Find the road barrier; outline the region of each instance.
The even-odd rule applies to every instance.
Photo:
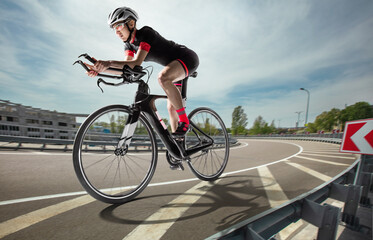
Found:
[[[280,135],[282,134],[265,135],[245,136],[237,136],[237,138],[250,139],[270,139],[291,140],[310,141],[325,142],[330,143],[341,144],[343,136],[343,133],[328,133],[326,134],[286,134]]]
[[[19,150],[17,149],[38,150],[43,151],[47,150],[70,151],[72,150],[73,140],[61,139],[39,138],[25,137],[18,136],[0,135],[0,149]],[[106,141],[85,141],[85,151],[106,151],[106,146],[115,146],[116,144],[115,140],[121,137],[113,134],[109,134],[104,137],[108,140]],[[132,139],[131,146],[135,152],[139,150],[139,149],[148,150],[151,145],[150,140],[146,140],[141,136],[137,136]],[[163,142],[158,138],[156,139],[158,148],[161,150],[165,149]],[[232,146],[237,144],[237,139],[229,138],[230,144]],[[219,141],[223,139],[216,138],[215,142],[219,147]],[[189,138],[188,141],[189,143],[193,143],[194,138]],[[88,147],[90,146],[96,146],[94,147]]]
[[[223,231],[213,235],[205,240],[213,240],[217,239],[222,240],[254,240],[275,239],[274,236],[292,223],[302,219],[311,224],[318,227],[317,240],[329,240],[336,239],[337,229],[341,220],[349,228],[362,233],[368,237],[372,235],[372,227],[361,225],[357,216],[358,207],[364,207],[368,209],[372,207],[371,201],[368,195],[373,191],[373,156],[367,155],[361,155],[350,167],[331,180],[312,190],[293,199],[288,202],[241,222]],[[320,141],[319,137],[311,136],[287,136],[286,140],[297,140]],[[325,203],[321,205],[328,198],[344,202],[343,209]],[[284,139],[284,136],[256,136],[255,139]],[[341,139],[321,139],[321,141],[340,144]]]

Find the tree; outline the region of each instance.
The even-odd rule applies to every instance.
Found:
[[[371,105],[367,102],[358,102],[353,105],[347,107],[341,111],[340,116],[340,120],[343,128],[346,121],[350,121],[363,119],[372,118],[373,116],[373,109]]]
[[[259,115],[255,120],[253,126],[249,131],[249,133],[252,135],[265,134],[270,134],[276,132],[276,128],[275,125],[274,120],[272,121],[270,125],[263,119],[263,117]]]
[[[316,117],[316,119],[313,127],[316,128],[316,132],[318,130],[330,131],[334,129],[339,127],[340,120],[340,112],[342,112],[338,109],[334,108],[329,111],[325,111]]]
[[[246,134],[247,119],[247,115],[246,114],[241,106],[239,106],[235,108],[232,114],[232,126],[231,128],[232,134],[236,135],[239,134]]]
[[[325,111],[316,117],[315,123],[309,123],[307,129],[310,133],[316,132],[322,130],[326,131],[330,131],[337,128],[341,130],[344,129],[344,125],[346,121],[350,121],[369,118],[373,117],[373,108],[369,103],[365,102],[358,102],[353,105],[349,106],[342,110],[334,108],[329,111]]]

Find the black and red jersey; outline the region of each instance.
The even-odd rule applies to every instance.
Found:
[[[185,71],[187,76],[195,71],[199,64],[199,60],[197,54],[193,51],[183,45],[180,45],[172,41],[168,40],[163,37],[156,31],[150,27],[144,26],[142,29],[136,30],[134,38],[131,42],[126,42],[124,47],[126,55],[133,57],[137,52],[140,49],[147,51],[148,53],[144,61],[152,61],[160,64],[164,66],[175,60],[179,61],[182,65]]]

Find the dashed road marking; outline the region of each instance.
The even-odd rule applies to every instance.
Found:
[[[64,212],[71,210],[75,208],[95,201],[96,200],[90,196],[87,195],[66,201],[44,208],[40,209],[18,217],[8,220],[4,222],[0,223],[0,238],[4,237],[10,234],[14,233],[30,226],[37,223],[52,217]]]
[[[341,156],[329,155],[321,154],[305,153],[303,151],[302,155],[318,156],[321,157],[335,158],[346,159],[355,159],[355,157],[351,156]]]
[[[300,170],[317,178],[320,179],[325,182],[330,180],[332,178],[319,172],[313,170],[309,168],[303,166],[299,164],[287,161],[286,163]]]
[[[353,156],[352,154],[344,153],[342,153],[338,151],[314,151],[306,150],[302,153],[317,154],[323,154],[338,155]]]
[[[323,160],[312,158],[302,156],[298,156],[295,158],[297,158],[313,161],[323,163],[334,165],[341,166],[350,166],[350,164],[339,163],[330,161]]]
[[[265,167],[258,168],[259,175],[261,180],[271,207],[274,207],[282,204],[288,201],[290,201],[289,200],[281,187],[276,181],[275,177],[273,176],[268,168],[269,167],[263,166]]]
[[[199,199],[210,189],[213,185],[208,182],[201,182],[196,185],[172,201],[167,204],[171,207],[166,206],[160,209],[143,222],[157,221],[161,221],[161,223],[151,224],[140,224],[131,232],[127,236],[122,239],[127,240],[148,239],[155,240],[160,239],[177,220],[179,218]],[[213,183],[215,184],[221,179],[218,179]],[[168,220],[170,221],[163,221]]]

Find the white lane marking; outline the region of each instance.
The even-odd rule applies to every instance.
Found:
[[[351,156],[339,156],[329,155],[321,154],[307,153],[303,152],[302,155],[318,156],[321,157],[335,158],[346,159],[356,159],[355,157]]]
[[[276,181],[275,177],[271,174],[270,170],[265,166],[264,166],[257,169],[259,173],[261,181],[262,181],[263,187],[265,191],[271,207],[272,208],[288,201],[290,201],[289,200],[281,187]]]
[[[265,191],[271,208],[277,207],[278,206],[288,201],[290,201],[281,187],[277,182],[275,178],[267,167],[260,167],[262,168],[258,168],[258,171]],[[300,221],[291,224],[287,227],[278,233],[279,239],[287,239],[288,236],[297,229],[304,223],[301,219]]]
[[[348,153],[341,153],[337,151],[313,151],[307,150],[306,152],[306,150],[302,153],[317,154],[323,154],[338,155],[353,156],[352,154]]]
[[[309,168],[303,166],[296,163],[291,162],[287,161],[286,163],[300,170],[317,178],[320,179],[325,182],[330,180],[332,178],[328,176],[313,170]]]
[[[334,162],[330,161],[323,160],[312,158],[301,156],[297,156],[297,158],[313,161],[327,164],[342,166],[349,166],[352,164],[347,164]]]
[[[273,162],[258,166],[245,169],[234,171],[227,173],[223,174],[222,176],[230,175],[239,173],[255,169],[262,167],[271,165],[276,164],[280,162],[287,161],[289,159],[294,157],[298,155],[303,152],[303,147],[297,144],[289,142],[281,142],[284,143],[294,145],[298,147],[299,149],[300,150],[296,153],[288,157],[278,160],[274,162]],[[277,141],[267,141],[270,142],[279,142]]]
[[[170,202],[164,207],[161,208],[143,222],[154,221],[171,220],[160,223],[154,224],[140,224],[131,232],[127,236],[122,239],[124,240],[128,240],[149,239],[153,240],[160,239],[177,220],[179,218],[199,199],[213,186],[221,179],[218,179],[212,184],[208,182],[201,182]]]
[[[79,192],[64,193],[58,194],[48,195],[32,197],[18,199],[2,201],[0,202],[0,206],[5,205],[20,203],[34,201],[39,200],[43,200],[56,198],[73,196],[82,195],[84,195],[88,193],[85,191],[81,191]]]
[[[75,208],[95,201],[95,199],[87,195],[70,200],[66,201],[47,207],[37,210],[15,218],[8,220],[4,222],[0,223],[0,238],[4,237],[8,235],[16,232],[37,223],[57,215]]]
[[[2,201],[0,202],[0,206],[3,205],[7,205],[11,204],[27,202],[39,200],[43,200],[56,198],[74,196],[87,194],[87,192],[85,191],[78,191],[80,192],[75,192],[56,194],[40,196],[25,198],[10,200]],[[197,178],[191,178],[193,179],[188,179],[172,181],[156,183],[149,184],[148,187],[158,186],[174,184],[182,183],[200,180]],[[102,189],[101,191],[119,191],[121,190],[133,188],[133,186],[129,186],[124,188]]]

